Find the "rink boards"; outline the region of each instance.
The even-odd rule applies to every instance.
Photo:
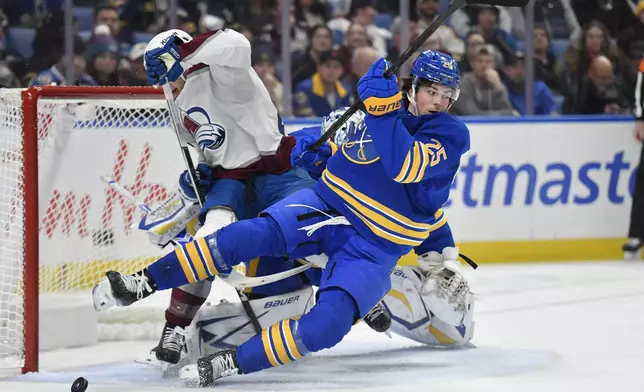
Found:
[[[471,130],[471,150],[464,156],[445,210],[456,240],[462,251],[479,262],[519,262],[524,261],[613,259],[620,258],[620,246],[626,236],[635,169],[639,158],[640,145],[632,138],[632,123],[630,117],[596,117],[576,118],[559,118],[485,119],[477,118],[465,119]],[[81,280],[91,281],[108,267],[137,267],[164,252],[149,245],[145,235],[132,228],[141,214],[122,201],[111,196],[98,176],[118,174],[121,183],[146,200],[154,189],[156,197],[172,191],[183,165],[174,134],[169,128],[112,128],[72,133],[55,173],[48,175],[47,195],[58,194],[57,204],[41,194],[41,214],[57,218],[40,221],[41,268],[61,270],[68,275],[67,284],[79,284]],[[316,120],[285,121],[287,132],[317,124]],[[56,292],[55,285],[61,283],[58,278],[48,286]],[[46,275],[61,277],[60,272]],[[153,204],[157,197],[147,200]],[[72,177],[61,173],[75,173]]]

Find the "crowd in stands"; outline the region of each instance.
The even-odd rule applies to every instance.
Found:
[[[644,52],[644,1],[635,4],[630,0],[536,0],[534,30],[526,32],[525,9],[488,6],[468,6],[458,11],[419,50],[436,49],[450,54],[458,60],[462,76],[460,97],[451,110],[458,115],[522,115],[526,113],[525,90],[525,38],[529,33],[533,36],[534,63],[533,110],[535,114],[612,114],[631,113],[638,68]],[[283,110],[282,68],[285,61],[290,61],[294,116],[321,117],[356,100],[356,83],[375,60],[382,56],[394,61],[406,48],[401,46],[402,34],[406,28],[412,41],[426,28],[446,5],[446,0],[412,0],[408,24],[402,23],[398,14],[399,0],[292,0],[290,10],[291,53],[281,53],[281,0],[178,0],[177,27],[194,34],[226,27],[242,32],[252,44],[252,65],[266,86],[277,108]],[[157,33],[169,28],[168,0],[110,0],[100,3],[90,0],[74,0],[74,62],[69,65],[64,56],[64,16],[62,0],[0,0],[0,87],[23,87],[31,85],[107,85],[138,86],[147,84],[143,62],[146,42]],[[69,66],[74,69],[75,81],[64,80]]]

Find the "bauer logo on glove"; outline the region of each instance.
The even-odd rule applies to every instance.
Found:
[[[386,78],[384,74],[389,66],[388,62],[383,58],[381,58],[374,63],[366,74],[359,80],[357,88],[360,97],[363,102],[368,113],[375,116],[379,116],[398,111],[401,107],[402,103],[402,95],[399,89],[397,79],[395,75]]]

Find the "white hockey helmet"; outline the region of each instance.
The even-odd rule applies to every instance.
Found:
[[[333,137],[334,144],[340,145],[344,143],[350,135],[357,131],[364,122],[365,114],[362,110],[358,110],[338,129]],[[328,115],[324,117],[321,131],[323,133],[350,108],[345,106],[344,108],[338,109],[332,112]]]
[[[178,39],[181,43],[185,43],[189,42],[193,39],[187,32],[177,29],[172,29],[160,33],[155,36],[150,40],[145,49],[146,53],[151,50],[163,47],[167,43],[169,39]],[[144,63],[145,66],[145,60]]]

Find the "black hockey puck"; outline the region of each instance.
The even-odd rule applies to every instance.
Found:
[[[81,377],[78,377],[73,383],[71,387],[71,392],[85,392],[88,386],[88,382],[85,378]]]

